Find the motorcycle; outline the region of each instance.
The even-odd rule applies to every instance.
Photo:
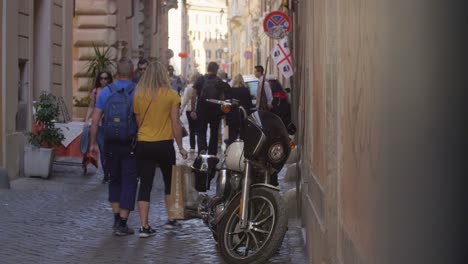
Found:
[[[198,191],[205,192],[209,190],[211,180],[217,172],[216,190],[214,196],[204,195],[199,204],[195,215],[203,219],[204,223],[209,227],[213,234],[214,239],[218,242],[220,252],[224,260],[230,263],[244,264],[249,263],[263,263],[276,253],[282,242],[287,230],[288,218],[285,203],[277,187],[270,184],[270,177],[275,176],[283,167],[291,151],[289,136],[295,133],[296,127],[291,123],[287,129],[280,118],[274,114],[264,111],[256,111],[249,115],[246,110],[235,100],[219,100],[207,99],[208,102],[220,105],[223,112],[238,111],[241,123],[240,130],[240,139],[229,145],[225,152],[224,160],[218,168],[219,159],[216,155],[199,154],[191,167],[195,175],[195,184]]]

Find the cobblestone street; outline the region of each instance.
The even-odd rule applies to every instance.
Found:
[[[162,178],[158,169],[153,189],[150,216],[150,224],[157,230],[157,235],[150,238],[142,239],[137,236],[117,237],[112,234],[113,216],[107,198],[107,185],[101,184],[102,175],[91,167],[85,177],[80,167],[72,166],[54,165],[53,176],[47,180],[36,178],[21,178],[11,182],[11,190],[0,190],[0,263],[152,263],[224,263],[221,259],[215,242],[208,228],[198,219],[182,221],[183,228],[176,231],[166,231],[161,227],[166,220],[165,206],[163,200]],[[297,221],[291,219],[289,229],[279,253],[268,263],[305,263],[305,256],[301,230]],[[136,230],[140,227],[138,212],[132,212],[128,225]],[[190,161],[181,161],[179,156],[178,163]]]

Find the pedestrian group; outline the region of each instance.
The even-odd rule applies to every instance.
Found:
[[[248,112],[253,108],[251,94],[241,74],[235,76],[230,89],[224,90],[216,83],[228,81],[227,76],[217,77],[219,66],[216,62],[209,62],[206,75],[194,74],[186,84],[184,79],[174,74],[174,68],[171,64],[167,66],[155,59],[139,59],[136,71],[131,60],[124,58],[117,63],[116,81],[113,81],[111,72],[101,71],[97,76],[94,87],[90,94],[91,102],[86,118],[86,123],[91,122],[90,154],[97,158],[99,154],[104,175],[102,183],[108,183],[108,198],[114,214],[113,231],[118,237],[136,233],[127,223],[130,212],[134,210],[137,202],[141,225],[138,236],[145,238],[154,235],[155,231],[149,224],[150,199],[156,167],[160,167],[164,182],[166,212],[171,206],[170,197],[171,191],[172,169],[176,162],[176,151],[186,160],[188,153],[182,144],[183,130],[179,117],[185,113],[188,121],[190,141],[190,152],[195,152],[198,145],[198,154],[217,155],[219,146],[219,131],[223,114],[217,105],[209,103],[205,99],[236,99]],[[262,66],[255,66],[255,76],[259,78],[257,94],[257,109],[270,111],[274,108],[272,91],[269,84],[264,79]],[[233,112],[226,115],[226,121],[229,128],[229,137],[225,142],[227,146],[240,138],[239,129],[240,124],[238,114]],[[169,217],[163,227],[167,229],[176,229],[181,227],[180,223]],[[209,143],[207,141],[207,131],[209,127],[210,131]]]

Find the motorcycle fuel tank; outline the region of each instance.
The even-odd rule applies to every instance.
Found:
[[[243,172],[245,164],[244,161],[244,142],[238,140],[229,145],[229,146],[226,151],[225,160],[226,165],[227,169],[239,172]]]

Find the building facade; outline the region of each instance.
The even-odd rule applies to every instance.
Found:
[[[204,0],[200,1],[191,0],[187,2],[188,28],[188,35],[190,45],[188,53],[189,57],[185,60],[186,62],[185,67],[189,67],[193,71],[197,71],[205,74],[207,65],[211,59],[214,61],[218,61],[225,65],[225,67],[229,65],[229,62],[222,59],[216,59],[216,53],[222,51],[224,56],[228,52],[227,41],[226,43],[228,29],[226,16],[227,10],[226,1],[222,0]]]
[[[281,0],[264,1],[258,0],[253,1],[235,0],[228,0],[229,8],[228,18],[229,34],[229,55],[231,66],[230,71],[230,75],[241,74],[253,74],[255,65],[262,65],[266,67],[267,61],[273,47],[277,41],[268,37],[263,30],[263,23],[264,19],[270,12],[274,11],[283,10]],[[281,78],[278,74],[277,67],[269,60],[268,65],[267,72]]]
[[[89,61],[94,55],[94,45],[102,50],[110,48],[110,59],[116,61],[123,57],[129,58],[136,64],[139,58],[156,58],[167,64],[173,55],[168,48],[168,11],[179,6],[176,0],[161,1],[145,0],[133,0],[129,1],[119,0],[77,0],[75,3],[73,45],[73,96],[78,99],[88,96],[91,87],[89,77],[86,72],[86,67]],[[83,111],[78,111],[80,107],[74,107],[74,119],[83,119]]]
[[[46,91],[62,98],[66,106],[71,110],[72,102],[71,76],[72,68],[72,34],[73,2],[64,0],[10,1],[5,0],[0,1],[2,6],[1,59],[1,78],[0,103],[1,107],[0,136],[0,167],[5,167],[11,180],[23,174],[23,153],[25,141],[25,132],[30,131],[32,126],[32,107],[33,101],[38,99],[41,92]]]
[[[169,10],[177,7],[177,0],[165,1],[139,0],[126,1],[120,0],[78,0],[74,1],[62,0],[38,0],[32,1],[24,0],[18,1],[0,0],[2,11],[1,73],[0,110],[1,117],[0,126],[0,166],[6,169],[10,178],[13,179],[23,174],[23,152],[26,139],[24,133],[32,130],[32,102],[37,99],[42,91],[48,91],[61,98],[74,119],[82,119],[84,115],[78,115],[73,101],[89,95],[89,79],[85,72],[86,64],[93,55],[93,46],[104,48],[110,47],[111,59],[117,60],[124,56],[131,58],[136,63],[140,57],[152,57],[160,59],[167,64],[171,55],[168,51],[168,42],[167,15]]]

